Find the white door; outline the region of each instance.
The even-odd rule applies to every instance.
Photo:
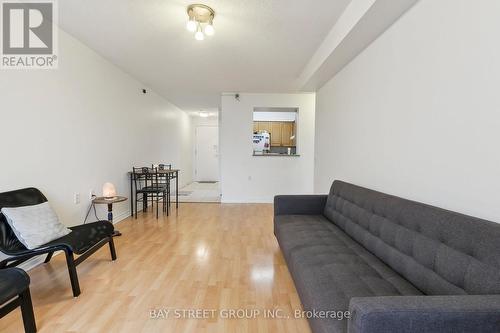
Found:
[[[201,126],[196,128],[195,157],[195,181],[219,181],[219,167],[218,144],[218,127],[214,126]]]

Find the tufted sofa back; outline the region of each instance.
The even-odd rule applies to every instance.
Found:
[[[427,295],[492,294],[500,294],[500,224],[464,215],[378,192],[340,181],[335,181],[331,188],[324,211],[326,217],[371,252]]]

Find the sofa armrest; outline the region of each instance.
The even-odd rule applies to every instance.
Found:
[[[283,215],[318,215],[323,214],[327,198],[327,195],[278,195],[274,197],[274,216]]]
[[[423,333],[438,332],[442,333],[467,332],[497,332],[500,327],[500,295],[461,295],[459,296],[403,296],[369,297],[352,298],[349,307],[351,318],[348,324],[348,333],[373,333],[394,332],[405,333],[416,332]]]

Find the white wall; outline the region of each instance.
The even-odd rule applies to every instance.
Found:
[[[392,27],[322,88],[317,92],[315,192],[326,192],[333,179],[341,179],[368,187],[457,211],[500,222],[500,46],[498,42],[500,35],[500,1],[494,0],[421,0]]]
[[[150,90],[146,95],[142,94],[143,85],[61,30],[59,37],[60,57],[59,70],[4,71],[0,72],[0,155],[0,192],[31,186],[41,189],[66,225],[81,224],[89,204],[89,192],[92,188],[100,196],[103,182],[109,181],[115,184],[119,193],[129,197],[129,185],[126,173],[134,166],[149,165],[153,162],[170,162],[181,169],[181,184],[191,180],[191,133],[190,116]],[[129,201],[114,206],[115,217],[120,218],[129,214]],[[73,201],[74,193],[81,193],[81,203],[77,206]],[[105,207],[100,207],[100,218],[106,218]]]
[[[274,195],[279,194],[313,193],[314,122],[315,114],[315,94],[240,94],[240,101],[235,100],[234,95],[223,95],[221,104],[220,135],[222,202],[272,202]],[[297,151],[300,156],[252,156],[253,107],[298,107]]]

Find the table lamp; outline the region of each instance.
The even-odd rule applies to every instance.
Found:
[[[104,183],[102,191],[103,193],[103,197],[107,199],[114,199],[116,196],[116,189],[114,185],[111,183],[107,182],[105,183]]]

